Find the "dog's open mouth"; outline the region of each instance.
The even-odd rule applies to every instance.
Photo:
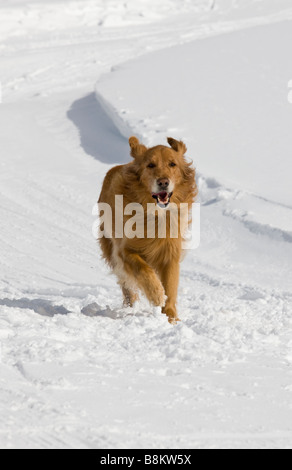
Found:
[[[168,207],[171,198],[173,194],[173,192],[169,193],[166,191],[161,191],[163,192],[156,193],[152,193],[152,197],[157,200],[158,205],[162,208],[164,208]]]

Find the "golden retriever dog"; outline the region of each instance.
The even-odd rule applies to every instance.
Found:
[[[178,226],[188,225],[190,211],[197,195],[197,188],[195,178],[195,170],[185,157],[187,149],[183,142],[168,137],[169,146],[161,145],[149,148],[140,143],[136,137],[130,137],[129,142],[133,159],[130,163],[112,168],[106,175],[99,200],[99,204],[104,203],[108,204],[112,210],[110,221],[114,232],[109,231],[107,236],[102,236],[99,240],[104,258],[116,275],[123,292],[125,306],[132,306],[138,298],[138,292],[142,291],[152,305],[162,308],[162,312],[167,316],[170,323],[176,324],[179,319],[176,306],[179,280],[180,265],[183,249],[182,244],[184,239],[181,229],[177,230],[176,237],[171,236],[170,217],[171,208],[177,207]],[[125,229],[131,214],[126,209],[130,203],[132,208],[137,203],[143,208],[144,214],[140,215],[145,223],[142,236],[126,236],[124,232],[117,234],[115,229],[119,226]],[[163,213],[166,227],[163,236],[158,236],[159,214]],[[154,222],[154,235],[149,236],[146,226],[151,217]],[[182,220],[181,203],[187,210],[187,222]],[[120,199],[122,221],[117,206],[117,195]],[[104,223],[99,227],[104,229]]]

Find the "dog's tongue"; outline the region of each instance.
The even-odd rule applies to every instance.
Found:
[[[168,196],[168,193],[166,191],[162,191],[164,192],[154,193],[153,196],[159,198],[162,202],[167,200]]]

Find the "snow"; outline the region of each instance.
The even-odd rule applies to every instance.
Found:
[[[0,109],[1,170],[0,175],[0,274],[0,448],[291,448],[292,444],[292,303],[291,278],[292,244],[290,162],[292,106],[289,101],[291,75],[286,45],[291,43],[292,10],[289,0],[243,0],[151,1],[52,1],[5,0],[1,4],[1,68],[2,102]],[[183,263],[179,295],[179,311],[182,322],[175,328],[144,299],[132,309],[122,309],[122,299],[115,280],[101,260],[98,247],[92,236],[92,209],[98,197],[104,175],[112,165],[129,160],[127,137],[136,133],[149,145],[166,142],[167,135],[184,139],[197,168],[201,207],[201,246],[189,253]]]
[[[105,76],[97,86],[99,93],[113,101],[117,109],[123,109],[123,115],[133,127],[152,143],[162,138],[166,131],[178,133],[188,141],[190,154],[200,156],[200,170],[206,175],[216,178],[226,185],[250,191],[259,196],[291,206],[290,174],[292,170],[291,160],[287,149],[292,147],[291,120],[291,107],[288,102],[288,83],[291,68],[287,60],[286,45],[292,42],[291,24],[287,22],[239,32],[188,44],[153,53],[122,66],[109,76]],[[171,129],[175,115],[179,126]],[[147,117],[143,123],[138,123],[145,113]]]

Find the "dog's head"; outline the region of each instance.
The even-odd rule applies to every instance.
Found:
[[[131,151],[131,155],[134,159],[134,170],[141,188],[157,201],[158,205],[163,208],[167,208],[172,198],[176,203],[187,202],[194,198],[194,194],[196,189],[195,180],[195,172],[190,163],[186,162],[185,155],[187,149],[185,145],[182,141],[178,141],[172,138],[168,138],[169,147],[160,145],[152,148],[148,148],[139,142],[136,137],[131,137],[129,140]]]

